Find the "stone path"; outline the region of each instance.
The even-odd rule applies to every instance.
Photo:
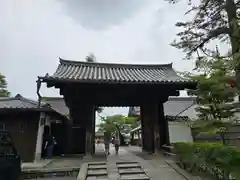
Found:
[[[31,179],[34,180],[76,180],[76,177],[55,177],[51,178],[43,178]]]
[[[148,180],[150,179],[144,171],[141,165],[137,162],[116,162],[119,175],[119,180]]]
[[[128,147],[121,147],[118,155],[115,154],[113,146],[110,149],[110,154],[107,158],[107,161],[98,162],[92,163],[94,162],[87,163],[86,171],[87,177],[86,175],[86,180],[187,180],[179,174],[164,161],[159,158],[155,158],[151,159],[152,156],[142,153],[140,148]],[[78,180],[84,180],[83,178]],[[104,149],[104,145],[102,148]]]

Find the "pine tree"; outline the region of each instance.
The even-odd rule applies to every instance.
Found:
[[[234,98],[240,93],[237,88],[233,77],[234,73],[234,69],[232,69],[231,62],[231,58],[217,56],[214,58],[206,58],[200,57],[196,62],[196,68],[194,69],[198,74],[193,75],[188,75],[191,79],[198,82],[196,90],[189,91],[191,95],[197,96],[197,104],[200,105],[196,109],[199,116],[199,120],[202,120],[212,125],[213,124],[221,127],[224,120],[229,120],[234,119],[234,113],[237,111],[233,103]]]
[[[176,35],[180,38],[171,44],[175,47],[183,50],[186,54],[186,58],[189,58],[198,50],[202,51],[205,55],[210,56],[214,51],[207,46],[211,41],[216,39],[225,42],[230,43],[232,55],[239,55],[240,49],[240,37],[239,16],[240,0],[200,0],[199,4],[195,5],[195,1],[188,0],[191,8],[185,13],[193,16],[192,20],[184,22],[177,22],[176,26],[184,29]],[[235,58],[235,70],[240,69],[240,62],[239,58]],[[179,0],[165,0],[171,3],[175,3]]]
[[[5,76],[0,73],[0,97],[6,97],[10,96],[10,93],[7,89],[7,82]]]

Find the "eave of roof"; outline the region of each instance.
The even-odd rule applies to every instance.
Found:
[[[1,110],[8,109],[26,109],[37,110],[39,109],[46,110],[50,109],[49,105],[45,103],[41,103],[40,106],[40,108],[38,102],[27,98],[25,98],[19,94],[18,94],[14,97],[10,97],[0,98],[0,108]]]
[[[195,86],[195,82],[189,80],[181,77],[176,74],[172,67],[172,63],[170,64],[143,64],[139,65],[129,64],[121,64],[99,63],[95,63],[75,61],[69,61],[60,59],[60,63],[55,73],[51,76],[47,75],[43,77],[39,77],[43,82],[52,83],[57,82],[90,83],[118,83],[125,84],[123,83],[132,84],[182,84],[191,85]]]

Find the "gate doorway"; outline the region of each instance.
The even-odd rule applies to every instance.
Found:
[[[51,125],[51,133],[55,139],[56,143],[53,151],[53,156],[61,156],[59,155],[63,154],[64,138],[64,127],[62,123],[60,122],[52,122]]]

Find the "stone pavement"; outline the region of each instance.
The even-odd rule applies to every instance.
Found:
[[[35,180],[76,180],[76,177],[53,177],[53,178],[38,178],[38,179],[35,179]],[[34,179],[33,180],[34,180]]]
[[[77,180],[94,180],[98,179],[105,180],[145,180],[149,179],[154,180],[185,180],[185,178],[177,172],[165,162],[163,157],[159,158],[154,157],[142,152],[140,148],[136,147],[120,147],[119,153],[117,156],[112,145],[110,149],[110,154],[107,158],[107,161],[98,162],[94,163],[88,163],[85,168],[85,173],[87,177],[83,176],[79,176]],[[104,150],[104,145],[103,148]]]
[[[106,161],[106,157],[104,154],[104,148],[101,146],[96,146],[96,153],[94,157],[90,159],[83,158],[83,155],[67,155],[59,157],[54,157],[51,161],[47,163],[46,159],[35,163],[25,163],[22,169],[24,178],[27,179],[46,178],[55,177],[59,178],[62,176],[66,177],[68,180],[67,176],[70,178],[76,178],[80,169],[81,165],[86,162],[97,161]]]
[[[157,158],[153,156],[146,153],[142,152],[141,148],[135,147],[121,147],[120,151],[118,156],[110,156],[109,159],[114,159],[113,161],[127,162],[129,161],[133,162],[137,162],[139,163],[146,174],[152,180],[186,180],[184,177],[179,174],[171,167],[165,162],[163,157],[161,158]],[[157,161],[156,165],[152,164],[152,159],[156,159]]]
[[[43,168],[45,167],[53,161],[51,160],[38,160],[40,161],[30,162],[23,162],[22,165],[22,169],[32,169]]]

